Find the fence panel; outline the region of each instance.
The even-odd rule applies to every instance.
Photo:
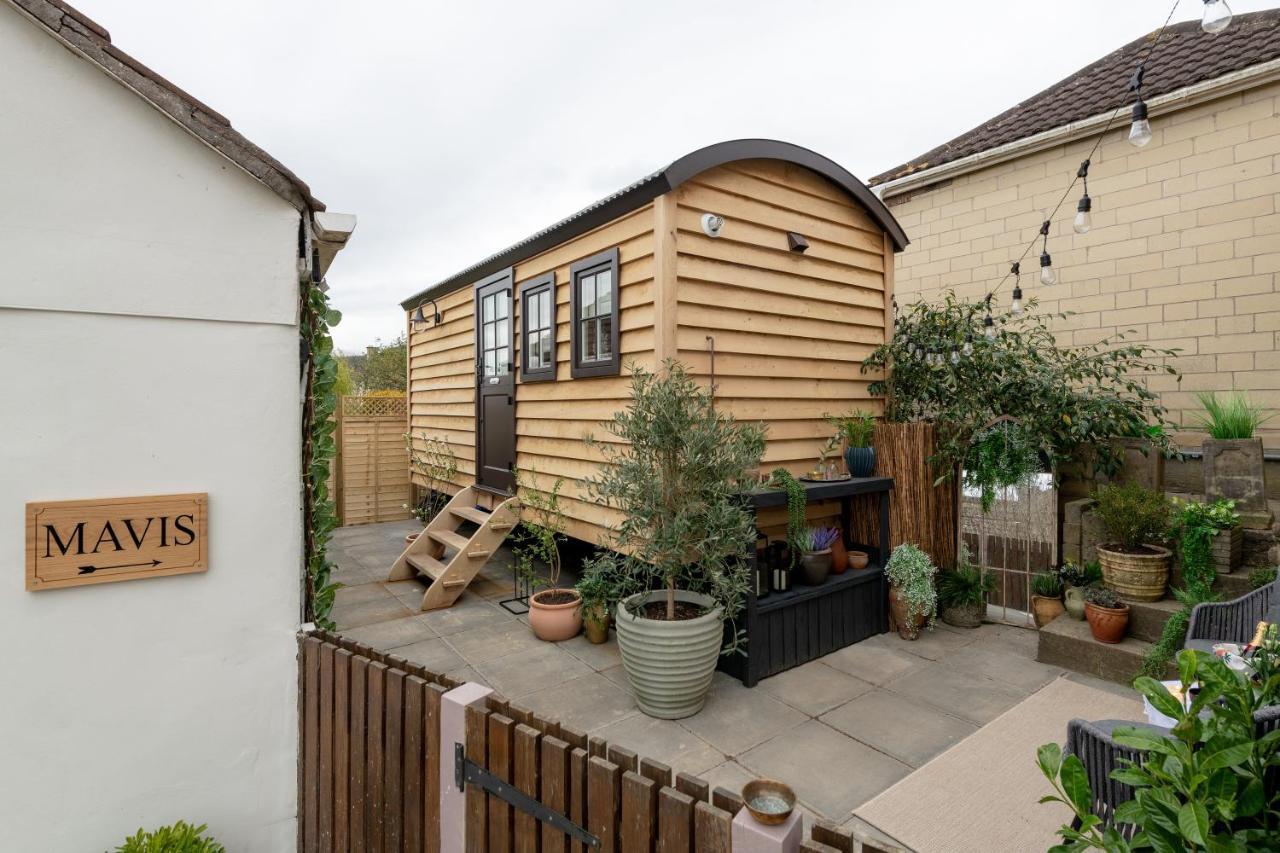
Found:
[[[411,499],[410,475],[404,440],[407,429],[407,400],[403,397],[343,396],[338,407],[337,445],[338,453],[333,469],[336,473],[333,488],[341,522],[345,526],[405,519],[411,516],[404,507]]]

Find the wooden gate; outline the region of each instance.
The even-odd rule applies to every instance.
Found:
[[[407,431],[407,401],[405,397],[343,396],[338,407],[337,442],[334,490],[339,519],[344,526],[407,519],[410,515],[405,506],[410,503],[411,491],[404,436]]]

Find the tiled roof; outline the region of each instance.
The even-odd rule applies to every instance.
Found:
[[[307,184],[281,163],[237,132],[226,118],[112,44],[108,31],[61,0],[9,0],[13,4],[49,30],[56,38],[82,54],[168,115],[204,142],[230,159],[301,211],[324,211],[326,206],[312,195]]]
[[[1127,86],[1140,56],[1156,36],[1155,30],[1095,62],[979,126],[946,143],[869,180],[872,186],[985,151],[1096,115],[1104,114],[1134,99]],[[1280,57],[1280,8],[1236,16],[1228,30],[1213,36],[1202,32],[1198,19],[1171,25],[1161,39],[1154,55],[1148,59],[1143,82],[1143,96],[1148,99]]]

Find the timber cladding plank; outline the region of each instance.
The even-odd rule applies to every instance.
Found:
[[[334,654],[333,749],[333,829],[334,849],[340,851],[350,849],[349,838],[349,784],[351,737],[350,720],[352,653],[345,648],[337,648]]]
[[[425,692],[425,706],[424,771],[425,775],[424,796],[424,849],[429,853],[440,853],[440,762],[446,759],[441,753],[440,713],[442,698],[447,688],[442,684],[428,683]]]

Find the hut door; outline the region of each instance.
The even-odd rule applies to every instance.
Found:
[[[479,283],[476,287],[476,353],[477,400],[476,485],[508,493],[514,492],[515,435],[512,270],[508,269]]]

